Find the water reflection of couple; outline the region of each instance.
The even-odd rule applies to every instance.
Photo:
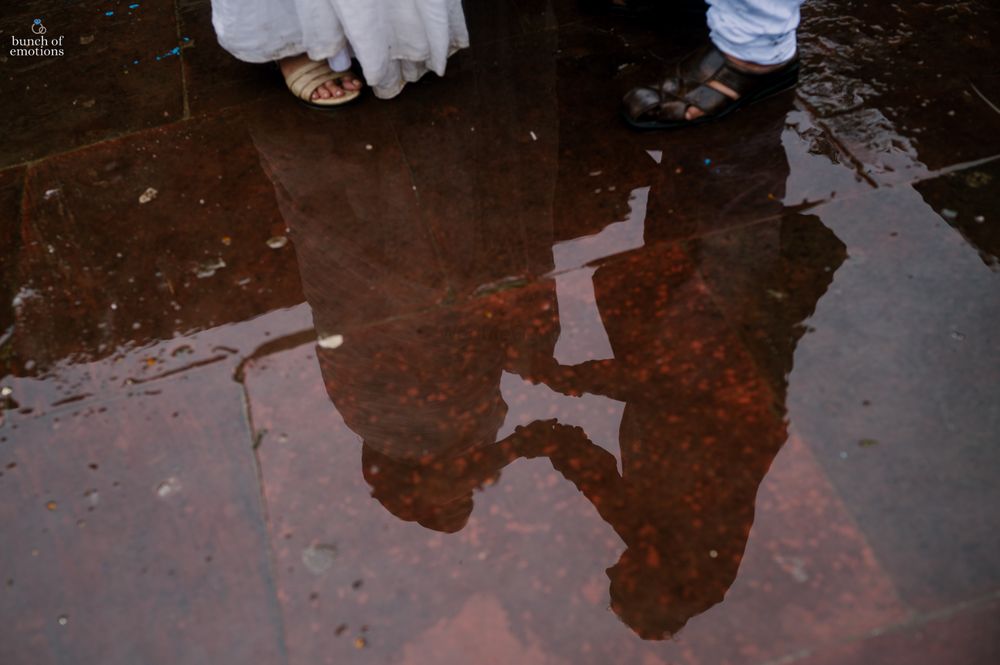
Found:
[[[628,547],[608,572],[613,611],[642,638],[659,639],[677,632],[689,619],[721,601],[737,573],[752,523],[757,489],[786,437],[784,414],[786,377],[801,328],[844,257],[842,244],[813,217],[794,214],[744,230],[682,243],[661,243],[602,262],[593,274],[593,294],[614,358],[566,366],[553,359],[561,324],[555,280],[536,280],[524,287],[466,299],[481,285],[518,275],[539,275],[553,270],[551,249],[564,213],[555,202],[592,190],[556,157],[567,150],[551,137],[518,143],[485,157],[495,144],[487,132],[529,133],[517,108],[471,140],[461,114],[477,104],[456,91],[449,111],[412,143],[389,116],[367,120],[366,136],[356,136],[349,120],[322,126],[294,115],[260,119],[253,134],[295,240],[305,290],[319,335],[345,334],[344,346],[318,354],[328,394],[349,427],[363,439],[363,472],[375,498],[395,516],[445,533],[461,530],[472,512],[475,489],[496,481],[505,465],[522,457],[544,457],[585,495]],[[582,429],[539,420],[497,442],[508,408],[501,395],[500,378],[504,370],[568,395],[599,394],[626,404],[620,428],[621,474],[614,456],[590,441]],[[752,156],[760,186],[777,192],[788,174],[780,142],[781,122],[773,122]],[[672,205],[652,187],[648,210],[649,224]],[[555,113],[535,108],[534,127],[555,128]],[[532,166],[495,177],[497,160]],[[587,230],[594,234],[611,220],[604,219]],[[623,192],[634,174],[622,174]],[[461,76],[448,80],[460,92]]]

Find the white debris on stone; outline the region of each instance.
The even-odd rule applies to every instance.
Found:
[[[220,269],[226,267],[225,261],[220,256],[215,260],[202,263],[195,272],[197,277],[201,279],[211,277]]]
[[[158,191],[152,187],[148,187],[139,197],[139,203],[144,204],[148,203],[155,199],[158,195]]]
[[[175,477],[169,477],[158,485],[156,489],[156,493],[159,498],[164,499],[177,492],[180,491],[181,487],[180,481]]]
[[[344,344],[344,336],[337,334],[332,335],[324,336],[319,338],[318,343],[320,348],[332,350],[338,348]]]

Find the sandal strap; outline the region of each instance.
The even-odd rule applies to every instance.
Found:
[[[742,96],[758,85],[763,75],[739,71],[726,63],[716,73],[712,79],[733,90],[737,95]]]
[[[313,93],[325,82],[339,79],[338,74],[332,71],[325,62],[313,62],[296,70],[286,78],[286,84],[295,96],[306,101],[310,101]]]
[[[693,52],[683,59],[678,65],[678,77],[684,81],[697,85],[708,81],[714,78],[720,70],[726,67],[727,62],[723,53],[710,43]]]

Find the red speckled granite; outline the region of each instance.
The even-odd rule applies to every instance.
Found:
[[[678,133],[632,134],[615,116],[621,94],[705,37],[701,3],[662,3],[637,17],[605,12],[599,0],[466,1],[473,47],[453,57],[445,78],[428,77],[389,103],[369,98],[325,115],[295,104],[272,69],[235,62],[214,43],[207,0],[101,8],[34,0],[0,12],[1,38],[40,16],[72,46],[61,60],[0,59],[0,108],[9,120],[0,151],[0,658],[2,665],[333,664],[845,665],[887,663],[993,665],[1000,653],[995,629],[1000,578],[996,528],[1000,360],[996,178],[1000,161],[995,7],[979,0],[938,5],[816,0],[804,8],[802,86],[716,124]]]

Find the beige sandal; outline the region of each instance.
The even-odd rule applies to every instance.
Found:
[[[351,74],[350,70],[339,72],[333,71],[325,61],[310,61],[284,78],[289,90],[301,101],[312,108],[327,108],[341,105],[354,100],[360,95],[361,90],[349,90],[342,88],[345,94],[339,97],[313,99],[312,95],[320,86],[329,81],[338,81]]]

